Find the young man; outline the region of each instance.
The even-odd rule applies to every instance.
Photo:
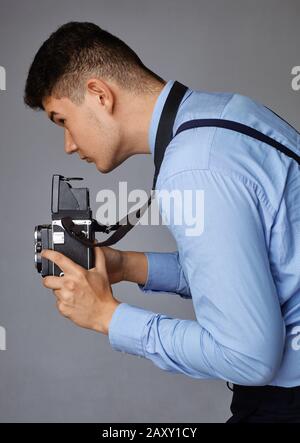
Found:
[[[108,247],[95,248],[96,267],[87,271],[57,251],[45,250],[43,256],[55,262],[64,272],[64,277],[49,276],[43,279],[44,286],[54,290],[59,311],[80,326],[107,334],[113,349],[148,358],[161,369],[201,379],[222,379],[234,384],[231,422],[284,421],[300,421],[300,357],[297,340],[300,318],[300,175],[298,162],[264,142],[225,128],[205,127],[180,132],[168,145],[157,182],[157,190],[202,190],[204,197],[204,229],[199,236],[187,236],[185,223],[175,224],[171,217],[169,226],[178,246],[177,251],[167,253],[122,251]],[[53,122],[64,128],[65,150],[68,154],[78,153],[81,159],[94,163],[100,172],[108,173],[132,155],[145,153],[154,156],[155,139],[161,113],[174,81],[165,81],[146,67],[132,49],[115,36],[91,23],[71,22],[62,26],[45,41],[34,58],[28,74],[24,100],[31,108],[44,110]],[[229,93],[216,93],[187,89],[179,106],[174,125],[174,134],[184,121],[203,118],[232,120],[249,126],[274,139],[296,154],[300,152],[299,133],[269,109],[245,96]],[[113,295],[111,285],[122,280],[136,282],[144,293],[161,291],[192,299],[197,321],[176,319],[118,301]]]

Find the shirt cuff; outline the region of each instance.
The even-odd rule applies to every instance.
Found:
[[[115,350],[124,352],[140,356],[145,357],[142,340],[144,328],[148,323],[155,313],[126,303],[120,303],[115,310],[112,317],[109,325],[108,336],[111,347]]]
[[[190,291],[181,266],[179,260],[178,250],[173,252],[162,253],[156,252],[145,252],[148,262],[148,272],[147,279],[144,285],[138,284],[139,289],[144,293],[157,292],[170,292],[185,298],[191,298]]]

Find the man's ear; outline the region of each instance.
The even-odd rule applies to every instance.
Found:
[[[109,113],[112,113],[115,99],[114,94],[111,87],[105,82],[100,79],[96,78],[92,78],[87,81],[87,89],[89,93],[97,97],[97,101],[103,106],[104,106]]]

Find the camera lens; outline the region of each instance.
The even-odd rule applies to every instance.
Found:
[[[41,228],[40,226],[36,226],[35,228],[34,235],[35,243],[41,241]]]
[[[34,263],[36,268],[39,273],[41,273],[42,269],[42,259],[40,253],[42,249],[41,234],[41,228],[40,226],[36,226],[35,228],[34,235]]]
[[[42,259],[41,255],[41,251],[50,247],[52,250],[51,242],[52,232],[52,228],[50,224],[44,224],[35,226],[34,235],[34,263],[38,273],[42,274],[42,276],[49,275],[49,269],[48,260]]]

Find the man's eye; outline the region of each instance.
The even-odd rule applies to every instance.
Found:
[[[65,122],[65,119],[61,118],[62,119],[55,119],[54,123],[55,123],[60,126],[64,126]]]

